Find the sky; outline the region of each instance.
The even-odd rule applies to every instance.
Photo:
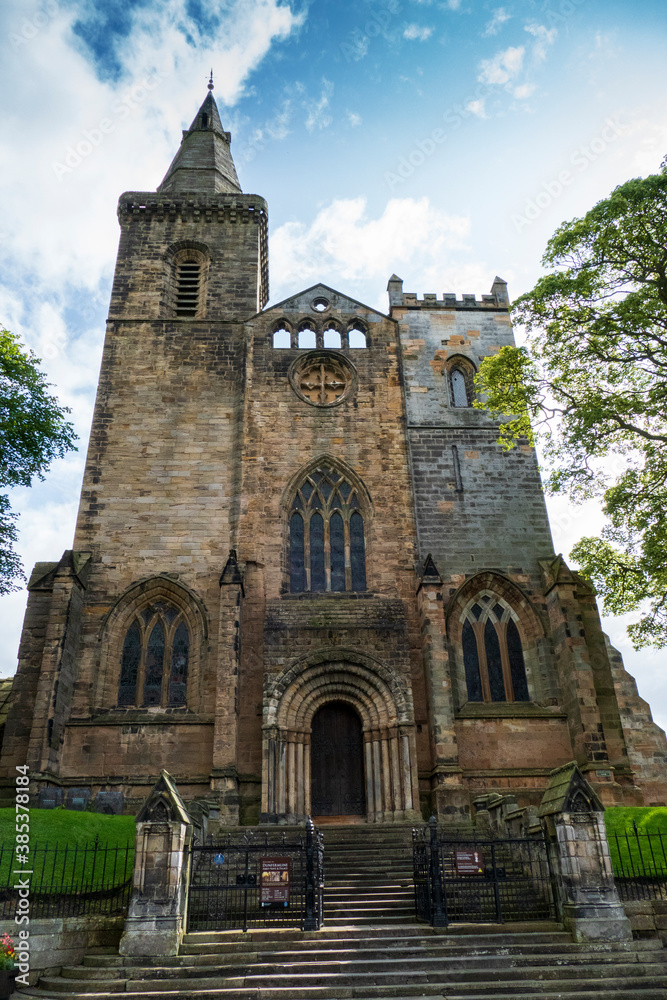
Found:
[[[386,312],[386,282],[393,271],[404,279],[404,291],[485,295],[497,273],[508,282],[511,298],[531,288],[542,273],[540,260],[548,239],[562,221],[581,215],[624,180],[656,172],[667,149],[667,23],[663,0],[521,0],[499,4],[477,0],[12,0],[3,0],[0,17],[0,321],[37,354],[59,400],[71,408],[80,450],[54,463],[44,482],[11,492],[12,507],[21,513],[19,550],[28,573],[36,561],[57,560],[72,542],[118,239],[116,203],[123,190],[155,191],[204,97],[211,67],[223,125],[232,132],[232,150],[243,191],[264,196],[269,202],[271,303],[320,280]],[[625,632],[626,618],[603,622],[662,727],[667,726],[667,675],[664,651],[634,651]],[[595,502],[577,508],[560,497],[548,499],[556,552],[567,554],[580,536],[597,533],[604,522]],[[27,592],[0,597],[0,676],[13,675]]]

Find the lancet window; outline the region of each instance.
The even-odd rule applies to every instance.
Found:
[[[366,584],[364,515],[358,489],[340,472],[332,466],[324,464],[306,475],[296,491],[291,507],[289,519],[289,587],[291,592],[366,591]]]
[[[517,702],[530,701],[521,638],[509,605],[503,600],[489,594],[481,596],[469,609],[463,622],[462,637],[463,654],[468,700],[472,702]]]
[[[187,684],[190,649],[190,636],[188,627],[179,610],[167,602],[159,601],[144,608],[134,619],[127,630],[122,648],[118,697],[118,706],[165,707],[177,707],[187,705]]]
[[[446,371],[449,387],[451,406],[459,408],[471,407],[475,397],[474,384],[473,380],[475,372],[473,365],[466,359],[457,357],[448,364]]]

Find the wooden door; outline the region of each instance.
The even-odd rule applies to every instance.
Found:
[[[316,816],[342,816],[365,815],[364,773],[363,760],[363,738],[361,722],[355,711],[345,703],[333,702],[322,707],[313,718],[311,741],[311,802],[312,814]]]

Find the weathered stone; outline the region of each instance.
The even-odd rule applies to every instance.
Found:
[[[514,796],[494,818],[488,800],[479,821],[528,829],[553,769],[574,759],[605,804],[667,801],[667,743],[602,630],[592,590],[554,552],[534,451],[526,443],[507,452],[497,444],[497,427],[486,412],[473,406],[474,373],[482,358],[513,342],[506,283],[498,277],[483,297],[406,293],[398,275],[390,277],[388,315],[320,283],[268,308],[267,204],[262,197],[242,193],[214,98],[208,93],[157,192],[126,192],[119,200],[120,244],[74,544],[58,562],[38,563],[31,577],[17,676],[9,698],[0,765],[6,795],[13,787],[16,765],[30,765],[33,794],[46,785],[66,794],[83,787],[96,804],[136,812],[164,768],[176,777],[182,795],[208,823],[301,822],[312,806],[311,734],[320,708],[341,702],[361,720],[362,814],[370,822],[411,820],[434,809],[449,822],[469,821],[471,801],[484,792]],[[324,468],[335,470],[348,490],[322,519],[322,581],[307,578],[319,557],[317,529],[307,558],[305,538],[320,515],[298,489]],[[305,520],[299,580],[292,578],[290,519],[300,509]],[[483,605],[492,634],[476,617],[477,664],[463,648],[472,609]],[[363,523],[363,555],[351,542],[354,510]],[[188,638],[186,654],[175,642],[181,625]],[[510,629],[520,649],[510,664]]]

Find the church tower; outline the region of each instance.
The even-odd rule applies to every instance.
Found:
[[[387,314],[320,283],[268,307],[267,205],[263,198],[242,192],[211,85],[157,192],[125,192],[119,202],[120,242],[74,545],[58,563],[38,563],[34,568],[1,759],[3,781],[27,762],[34,792],[58,801],[75,788],[92,795],[96,808],[136,811],[163,768],[173,775],[183,796],[226,825],[302,821],[307,815],[347,822],[413,822],[425,813],[469,823],[474,797],[488,791],[512,792],[522,806],[538,804],[552,769],[575,759],[605,803],[664,803],[667,743],[603,632],[591,588],[554,553],[534,451],[526,445],[506,454],[497,443],[497,429],[484,411],[474,407],[474,374],[483,357],[512,342],[507,285],[498,277],[483,297],[405,293],[400,277],[391,276]]]

